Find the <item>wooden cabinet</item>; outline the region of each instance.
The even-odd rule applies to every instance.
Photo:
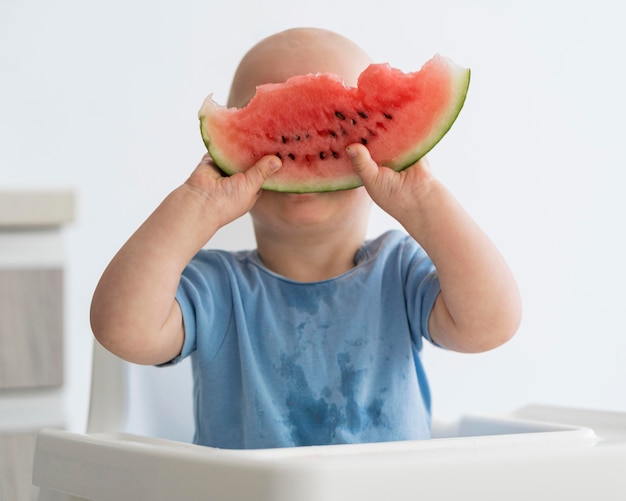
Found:
[[[43,426],[64,426],[63,394],[64,354],[64,254],[63,226],[73,219],[73,195],[68,192],[0,192],[0,500],[28,501],[37,499],[37,489],[31,486],[32,464],[36,433]]]

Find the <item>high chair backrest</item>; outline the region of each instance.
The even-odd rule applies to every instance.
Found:
[[[192,442],[194,426],[193,420],[192,382],[190,359],[185,360],[178,365],[165,367],[142,366],[126,362],[112,354],[98,343],[94,341],[91,389],[87,433],[112,432],[125,432],[145,436],[169,439],[184,442]]]

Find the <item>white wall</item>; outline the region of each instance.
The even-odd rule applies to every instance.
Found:
[[[623,135],[626,114],[623,9],[618,1],[483,0],[316,2],[316,6],[295,0],[159,1],[1,0],[0,5],[0,188],[71,187],[78,193],[78,219],[67,231],[68,272],[67,283],[68,377],[67,400],[70,427],[83,427],[87,397],[91,340],[88,322],[89,299],[101,272],[120,245],[169,191],[184,180],[204,151],[195,112],[209,91],[223,101],[238,59],[260,37],[293,25],[312,25],[334,29],[356,40],[378,61],[386,61],[406,71],[415,69],[438,51],[473,69],[472,82],[466,107],[450,133],[429,156],[437,172],[501,248],[518,276],[525,303],[525,316],[519,335],[503,348],[481,355],[461,355],[428,349],[425,355],[432,383],[436,413],[452,416],[464,411],[506,411],[529,402],[538,402],[626,410],[626,330],[623,324],[626,289],[624,218],[626,211]],[[243,220],[218,238],[215,245],[237,247],[253,245],[248,220]],[[394,224],[378,212],[372,222],[372,235]]]

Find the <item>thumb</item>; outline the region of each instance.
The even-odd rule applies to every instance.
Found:
[[[276,155],[267,155],[263,157],[249,169],[245,173],[246,179],[249,185],[250,185],[257,190],[260,189],[264,182],[282,167],[282,162]]]
[[[365,185],[369,184],[375,178],[378,173],[379,169],[378,165],[373,161],[367,148],[363,145],[359,143],[349,145],[346,149],[346,152],[351,161],[354,168],[357,173],[361,178]]]

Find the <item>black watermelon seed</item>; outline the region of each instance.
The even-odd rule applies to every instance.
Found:
[[[287,142],[287,138],[285,136],[281,136],[281,140],[283,144],[286,144]]]
[[[363,145],[367,145],[368,142],[367,139],[363,138],[361,138],[360,141]]]
[[[299,135],[295,135],[294,137],[296,141],[300,141],[301,140],[301,136]]]
[[[392,115],[388,114],[390,113],[385,113],[385,111],[383,114],[385,118],[389,119],[389,120],[393,119]]]
[[[339,154],[337,152],[333,151],[331,151],[333,157],[335,158],[339,158]]]
[[[333,138],[337,138],[337,135],[335,131],[331,130],[330,131],[329,130],[330,134]]]
[[[322,152],[319,153],[320,160],[321,158],[322,160],[326,158],[326,153],[322,151]]]
[[[281,152],[276,152],[276,154],[275,154],[278,158],[282,159],[282,157],[280,153]]]
[[[345,115],[339,111],[336,111],[335,114],[335,116],[341,120],[345,120]]]
[[[356,125],[357,123],[355,119],[351,119],[352,125]]]
[[[365,119],[369,118],[368,117],[368,115],[363,111],[358,111],[358,115]]]
[[[289,153],[288,155],[291,160],[295,160],[295,155],[293,153]]]

